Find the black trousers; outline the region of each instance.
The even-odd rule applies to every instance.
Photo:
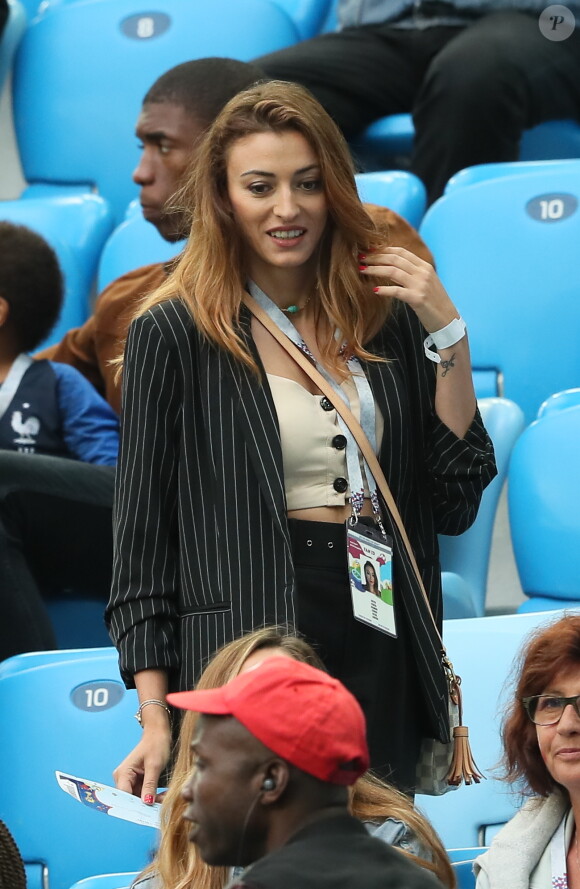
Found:
[[[362,26],[314,38],[256,60],[270,77],[296,81],[308,87],[333,117],[349,139],[373,121],[388,114],[412,112],[416,135],[411,167],[427,187],[430,202],[438,198],[450,176],[462,168],[480,163],[517,160],[522,131],[548,120],[571,118],[580,120],[580,28],[564,41],[549,41],[540,32],[536,15],[510,11],[489,14],[466,27],[432,27],[421,29],[399,29],[386,25]]]
[[[0,0],[0,37],[1,37],[8,18],[8,7],[7,0]]]
[[[94,465],[67,459],[0,451],[0,660],[18,653],[56,648],[56,641],[43,598],[72,591],[76,596],[103,597],[103,609],[110,591],[112,558],[112,506],[115,469],[111,467]]]
[[[345,525],[289,520],[297,585],[298,629],[316,649],[330,673],[342,681],[356,697],[365,713],[372,768],[375,772],[407,792],[413,792],[416,766],[421,739],[424,733],[421,694],[415,665],[411,654],[407,628],[400,609],[395,604],[398,636],[394,639],[356,620],[353,615],[346,559]]]

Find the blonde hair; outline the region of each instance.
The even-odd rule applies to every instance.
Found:
[[[198,716],[195,712],[187,711],[182,722],[172,774],[161,810],[161,835],[159,847],[153,862],[139,875],[156,874],[161,889],[224,889],[229,879],[229,869],[225,867],[212,867],[203,862],[194,844],[188,840],[188,827],[182,816],[187,804],[180,794],[185,782],[189,779],[193,765],[191,742],[195,732]],[[357,818],[366,821],[384,821],[388,816],[405,822],[415,834],[423,847],[430,850],[434,861],[428,861],[409,854],[417,863],[435,873],[444,886],[455,889],[456,884],[453,871],[440,839],[426,819],[414,809],[409,797],[367,772],[351,789],[350,810]],[[247,658],[256,651],[276,647],[294,659],[325,670],[319,657],[307,642],[282,627],[265,627],[253,631],[225,645],[210,659],[195,688],[213,688],[221,686],[239,674]]]
[[[191,228],[189,240],[175,267],[163,284],[139,304],[137,317],[162,301],[179,297],[189,309],[198,330],[214,345],[226,351],[257,373],[258,369],[240,331],[240,313],[247,277],[242,236],[231,212],[227,190],[227,155],[233,143],[247,136],[264,132],[282,133],[289,130],[301,133],[317,155],[328,205],[329,221],[319,245],[316,288],[318,319],[325,318],[329,322],[328,335],[320,344],[323,361],[331,368],[340,366],[340,344],[333,335],[335,328],[341,331],[349,353],[368,361],[382,361],[363,347],[380,328],[391,311],[391,301],[374,293],[372,280],[362,280],[358,270],[358,254],[384,246],[387,239],[386,227],[377,227],[363,207],[357,192],[352,161],[348,147],[338,127],[309,92],[296,84],[272,81],[244,90],[228,102],[207,133],[190,166],[185,183],[175,200],[181,212],[190,216]]]

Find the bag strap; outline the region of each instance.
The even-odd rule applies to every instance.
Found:
[[[276,339],[333,405],[352,433],[383,497],[390,514],[398,529],[428,608],[436,632],[445,653],[442,639],[435,621],[419,569],[403,522],[383,471],[363,429],[344,400],[332,388],[308,358],[279,328],[255,300],[247,293],[243,301],[248,308],[257,319]]]
[[[472,755],[466,726],[462,725],[462,712],[461,679],[455,672],[438,629],[415,557],[401,517],[381,467],[364,431],[346,403],[332,388],[304,353],[285,335],[251,295],[245,292],[242,301],[250,311],[288,353],[329,400],[348,426],[364,457],[401,536],[424,598],[437,636],[440,641],[442,653],[442,664],[448,685],[450,699],[458,707],[459,723],[453,730],[453,757],[446,779],[449,786],[459,786],[463,781],[467,784],[479,783],[483,775],[479,772]]]

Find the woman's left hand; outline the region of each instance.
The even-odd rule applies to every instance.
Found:
[[[376,280],[376,292],[383,296],[395,298],[407,303],[416,313],[424,328],[430,333],[445,328],[459,314],[431,264],[421,259],[405,248],[392,246],[360,257],[361,275]],[[381,283],[386,278],[389,283]]]

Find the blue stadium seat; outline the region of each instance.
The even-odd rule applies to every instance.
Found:
[[[137,873],[119,873],[115,874],[103,874],[89,877],[74,883],[69,889],[128,889],[137,875]]]
[[[300,40],[305,40],[315,36],[320,32],[324,25],[331,4],[331,0],[271,0],[278,5],[288,14],[295,24],[298,30],[300,36]]]
[[[331,0],[269,0],[281,8],[295,24],[301,41],[319,34],[328,13]],[[58,6],[80,2],[80,0],[44,0],[43,6],[52,10]],[[38,9],[38,0],[26,0],[32,6]]]
[[[419,230],[434,254],[441,279],[468,324],[473,368],[497,374],[498,393],[516,402],[523,410],[527,422],[533,421],[542,402],[552,393],[577,385],[580,378],[580,353],[576,336],[580,325],[580,275],[575,251],[580,240],[580,160],[573,169],[570,164],[483,181],[468,188],[459,188],[437,200],[426,214]],[[541,360],[547,348],[547,360]],[[498,388],[503,379],[503,392]]]
[[[37,14],[38,8],[40,4],[40,0],[19,0],[25,12],[28,22]]]
[[[485,612],[486,589],[493,530],[499,497],[507,474],[512,449],[524,426],[524,418],[521,410],[515,403],[503,398],[485,398],[478,401],[482,417],[494,445],[498,474],[484,492],[477,517],[472,527],[459,536],[439,535],[442,571],[444,618],[449,619],[482,616]]]
[[[86,194],[0,202],[0,219],[27,226],[44,237],[57,254],[65,280],[65,300],[59,321],[43,345],[47,346],[60,340],[69,329],[83,323],[89,315],[89,296],[96,273],[98,261],[104,242],[112,227],[112,215],[107,202],[97,195]]]
[[[111,647],[111,640],[104,621],[104,614],[108,590],[103,590],[102,598],[98,599],[90,598],[77,598],[74,593],[69,591],[58,597],[45,598],[45,603],[54,631],[58,648],[63,649],[77,648],[82,649]]]
[[[404,171],[380,171],[368,173],[358,174],[356,179],[359,195],[362,201],[387,207],[396,212],[403,217],[417,229],[424,214],[426,205],[426,190],[420,179],[412,174]]]
[[[540,175],[543,173],[554,169],[561,172],[568,168],[573,175],[577,172],[579,163],[578,159],[564,160],[557,160],[519,161],[498,163],[480,164],[461,170],[449,179],[444,194],[448,195],[457,188],[468,186],[490,179],[500,178],[506,176],[523,175],[531,173]]]
[[[140,738],[140,729],[133,715],[137,708],[137,692],[126,690],[119,678],[116,649],[104,649],[23,654],[0,663],[0,710],[4,715],[0,746],[0,780],[3,790],[0,800],[0,817],[9,826],[27,866],[28,889],[67,889],[77,880],[101,872],[137,871],[144,867],[157,840],[157,831],[93,811],[74,800],[60,789],[55,778],[55,770],[112,785],[112,771]]]
[[[448,857],[452,863],[473,862],[474,859],[485,852],[488,847],[482,846],[471,846],[469,847],[464,847],[449,849],[446,850]]]
[[[416,805],[431,821],[447,849],[489,845],[491,837],[515,812],[521,803],[521,797],[503,782],[494,770],[501,756],[500,725],[506,698],[505,684],[515,657],[529,632],[562,616],[563,610],[550,613],[519,614],[471,619],[444,621],[443,638],[449,655],[457,672],[462,678],[465,724],[469,727],[471,744],[475,759],[487,779],[478,785],[462,786],[441,797],[416,796]]]
[[[126,218],[111,234],[101,254],[98,276],[98,291],[102,291],[111,281],[136,268],[152,263],[169,261],[179,254],[186,242],[170,243],[164,239],[153,225],[144,219],[137,203],[133,201]]]
[[[473,861],[465,860],[466,861],[453,862],[452,865],[457,882],[457,889],[475,889],[475,876],[473,872]]]
[[[339,25],[337,13],[337,4],[338,0],[330,0],[330,2],[327,13],[321,28],[321,33],[325,33],[337,30]]]
[[[520,606],[519,611],[542,611],[565,606],[580,607],[580,515],[578,507],[580,500],[580,461],[578,457],[578,441],[580,437],[580,404],[566,408],[543,411],[542,417],[527,428],[514,448],[509,474],[508,503],[513,549],[522,588],[528,599]]]
[[[561,120],[557,121],[548,121],[524,132],[520,152],[520,160],[525,161],[576,158],[580,158],[580,123],[575,120]]]
[[[580,405],[580,388],[572,388],[551,395],[540,407],[537,420],[548,414],[557,411],[563,410]]]
[[[289,15],[269,0],[212,0],[211,4],[193,3],[189,0],[156,0],[153,13],[139,0],[87,0],[83,2],[47,4],[27,28],[15,60],[13,94],[15,129],[25,178],[29,182],[94,187],[111,203],[117,222],[121,222],[127,204],[138,192],[130,178],[140,156],[132,131],[146,91],[165,70],[181,62],[198,57],[217,55],[247,60],[296,42],[300,35]]]
[[[353,140],[353,148],[357,156],[368,170],[381,169],[393,158],[409,158],[412,152],[414,131],[411,114],[393,114],[375,121]],[[546,121],[523,133],[519,156],[521,161],[580,158],[580,123],[572,120]]]
[[[20,0],[7,0],[8,11],[8,15],[0,42],[0,91],[1,91],[7,75],[11,69],[13,60],[15,53],[26,27],[27,16],[25,7]]]
[[[362,132],[352,139],[351,144],[354,155],[363,167],[367,170],[374,170],[383,168],[391,160],[409,157],[412,150],[414,131],[411,115],[405,113],[388,115],[373,122]]]

